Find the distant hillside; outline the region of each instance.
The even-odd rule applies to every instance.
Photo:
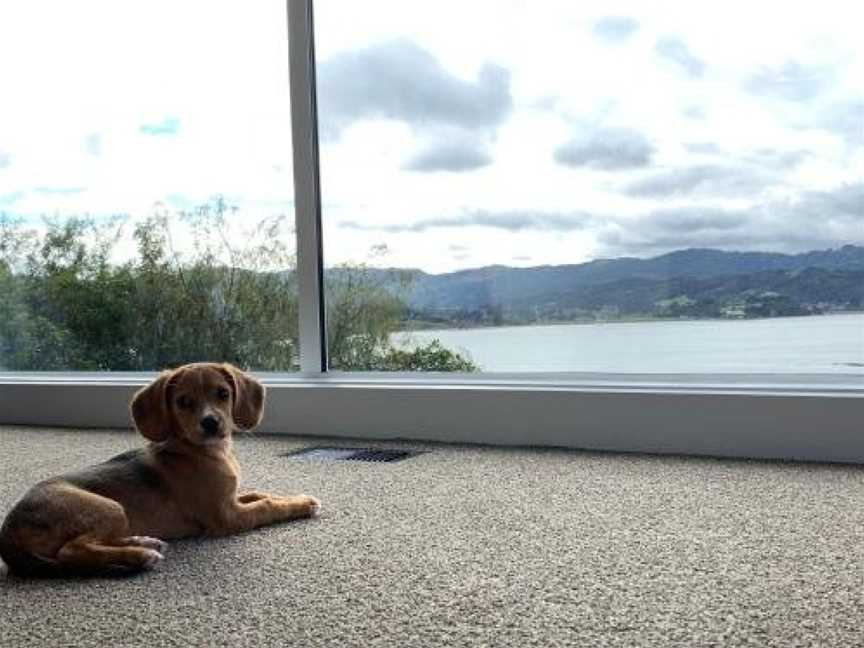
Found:
[[[836,250],[816,251],[794,255],[756,252],[729,252],[707,249],[691,249],[678,251],[648,259],[625,258],[596,260],[584,264],[519,268],[494,266],[436,275],[414,271],[415,286],[409,297],[409,304],[415,308],[445,308],[474,309],[491,305],[511,306],[542,302],[593,286],[598,286],[620,280],[660,281],[675,278],[700,279],[725,275],[736,275],[775,271],[798,271],[810,268],[844,271],[864,271],[864,247],[850,245]]]
[[[749,317],[806,314],[864,308],[864,247],[848,245],[838,249],[792,254],[753,252],[728,252],[710,249],[686,249],[647,259],[627,258],[597,260],[582,264],[523,268],[495,266],[434,275],[415,270],[374,270],[378,280],[395,289],[394,275],[410,276],[413,281],[406,297],[413,319],[436,323],[509,323],[539,321],[566,321],[589,318],[650,317]],[[339,271],[329,271],[334,278]]]

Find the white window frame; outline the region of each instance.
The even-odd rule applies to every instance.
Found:
[[[312,0],[287,0],[288,6],[296,224],[298,253],[301,373],[295,374],[257,374],[268,387],[267,409],[261,432],[280,434],[386,439],[390,438],[526,446],[552,446],[597,450],[864,463],[864,376],[792,375],[463,374],[356,374],[327,371],[323,293],[323,256],[315,95]],[[153,373],[0,373],[0,425],[15,425],[120,428],[131,426],[127,403],[134,392],[153,378]]]

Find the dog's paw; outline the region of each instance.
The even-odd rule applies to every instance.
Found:
[[[310,496],[306,496],[309,501],[309,510],[308,517],[315,518],[320,516],[322,505],[320,501],[316,498]]]
[[[159,553],[164,554],[168,547],[168,544],[160,539],[147,536],[132,536],[128,538],[128,544],[154,550]]]
[[[155,550],[151,549],[145,549],[148,555],[142,564],[142,569],[148,570],[152,570],[160,563],[164,560],[164,556],[159,552]]]

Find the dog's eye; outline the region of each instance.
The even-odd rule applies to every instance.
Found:
[[[176,402],[178,407],[182,409],[191,409],[193,406],[193,401],[189,396],[183,395],[178,398]]]
[[[220,387],[217,391],[217,397],[221,400],[227,400],[229,397],[230,393],[228,389],[224,387]]]

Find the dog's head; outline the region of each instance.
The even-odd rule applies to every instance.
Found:
[[[141,434],[151,441],[163,441],[173,436],[182,438],[194,444],[203,445],[218,443],[226,439],[237,429],[246,430],[260,423],[264,401],[264,388],[259,382],[230,364],[198,363],[183,366],[174,370],[162,372],[152,383],[135,394],[131,403],[131,413],[137,428]]]

